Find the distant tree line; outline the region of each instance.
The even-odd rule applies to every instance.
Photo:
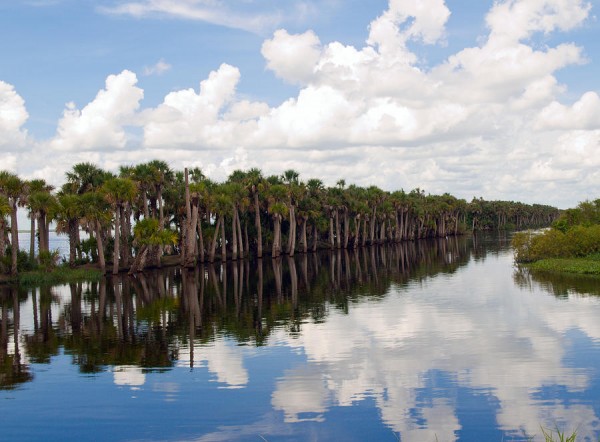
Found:
[[[468,230],[516,229],[547,226],[559,216],[559,210],[551,206],[507,201],[486,201],[481,198],[468,202],[448,194],[430,195],[419,189],[388,192],[375,186],[363,187],[348,185],[341,178],[334,187],[328,187],[318,178],[301,181],[298,172],[288,169],[280,175],[264,176],[260,169],[236,170],[222,184],[209,179],[197,168],[181,171],[173,171],[166,162],[155,160],[134,166],[122,166],[117,176],[90,163],[77,163],[66,175],[66,182],[57,190],[42,180],[24,180],[7,171],[0,171],[0,244],[2,272],[18,273],[20,260],[34,259],[36,238],[38,242],[38,260],[53,252],[48,248],[50,223],[55,222],[57,233],[69,235],[69,265],[93,261],[104,271],[109,263],[114,273],[126,267],[133,272],[149,267],[159,267],[163,255],[178,255],[182,266],[192,267],[198,262],[256,257],[290,255],[323,249],[355,249],[363,246],[461,234]],[[32,234],[28,253],[19,253],[17,207],[27,210]],[[81,231],[87,232],[87,239],[81,240]]]

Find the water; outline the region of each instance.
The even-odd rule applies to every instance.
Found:
[[[579,440],[598,440],[600,433],[600,289],[599,280],[532,275],[514,268],[508,238],[480,237],[443,240],[353,252],[326,253],[290,258],[200,267],[194,273],[171,268],[132,279],[124,276],[100,283],[42,288],[21,292],[4,288],[1,293],[0,408],[3,440],[281,440],[498,441],[541,440],[541,427],[578,432]]]

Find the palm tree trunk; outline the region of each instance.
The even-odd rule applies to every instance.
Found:
[[[69,237],[69,263],[70,267],[75,267],[76,251],[76,230],[78,226],[76,219],[71,219],[68,221]]]
[[[290,229],[288,241],[288,246],[287,251],[290,256],[294,256],[296,237],[296,224],[295,207],[292,203],[290,206]]]
[[[245,244],[244,242],[246,256],[249,256],[250,252],[249,246],[248,229],[247,220],[245,220],[244,229],[244,236]]]
[[[244,256],[244,248],[242,232],[241,227],[241,221],[239,215],[239,211],[237,207],[236,208],[235,213],[237,230],[233,233],[238,235],[238,255],[241,260]]]
[[[201,224],[201,220],[199,219],[197,224],[198,242],[198,246],[199,258],[200,262],[204,262],[205,256],[204,247],[204,243]]]
[[[313,238],[312,251],[314,252],[318,251],[317,250],[319,235],[317,227],[315,222],[315,224],[313,227]]]
[[[17,209],[17,205],[16,201],[12,202],[11,221],[11,275],[15,277],[18,273],[17,264],[18,252],[19,248],[18,233]]]
[[[237,226],[236,208],[234,207],[233,213],[232,216],[232,259],[233,261],[237,260],[238,245]]]
[[[356,216],[358,217],[355,217],[355,237],[353,247],[356,250],[358,246],[359,242],[359,238],[361,222],[362,221],[360,217]]]
[[[334,234],[333,221],[333,217],[330,213],[329,222],[329,241],[331,250],[335,249]]]
[[[0,218],[0,258],[1,258],[5,257],[6,245],[5,220],[1,217]],[[5,270],[4,264],[3,264],[1,259],[0,260],[0,271],[2,274]]]
[[[257,257],[262,259],[262,254],[263,250],[261,225],[260,216],[259,202],[258,198],[258,194],[256,191],[254,194],[255,220],[255,225],[257,232]]]
[[[221,260],[222,262],[226,262],[227,258],[226,241],[225,230],[225,224],[224,219],[221,225]]]
[[[281,219],[279,214],[276,214],[274,218],[274,236],[272,250],[272,258],[276,258],[280,255],[281,249],[280,240],[281,242]]]
[[[344,249],[348,249],[349,235],[349,220],[348,213],[347,209],[345,210],[344,211],[344,246],[343,244]]]
[[[336,238],[336,248],[341,248],[341,242],[340,227],[339,216],[339,212],[336,208],[335,214],[335,218]]]
[[[143,203],[144,218],[146,219],[149,218],[149,210],[148,203],[147,192],[145,188],[144,188],[142,193]]]
[[[35,216],[32,212],[30,215],[31,222],[30,229],[30,249],[29,256],[32,261],[35,257],[35,224]],[[4,253],[4,251],[2,248],[2,253]]]
[[[217,221],[210,246],[209,255],[209,262],[213,264],[214,261],[216,250],[217,236],[218,238],[219,231],[222,221],[223,223],[223,218],[224,217],[220,216]]]
[[[303,253],[307,254],[307,236],[306,227],[308,220],[304,218],[302,225],[301,235],[302,249]]]
[[[157,191],[157,196],[159,208],[159,227],[162,231],[164,227],[164,214],[163,207],[162,192],[162,188],[159,188],[158,193]]]
[[[99,264],[102,271],[104,272],[106,268],[105,260],[103,243],[102,239],[101,226],[99,221],[96,221],[95,224],[96,239],[97,243],[98,255]]]
[[[120,243],[120,236],[119,232],[120,222],[120,208],[118,205],[115,210],[114,235],[113,261],[113,274],[118,274],[119,270]]]

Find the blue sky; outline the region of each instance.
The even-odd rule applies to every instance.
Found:
[[[509,199],[571,207],[581,200],[600,196],[599,154],[600,126],[599,70],[600,26],[596,17],[600,2],[579,0],[517,0],[468,2],[435,0],[350,1],[164,0],[18,0],[0,3],[0,149],[6,158],[1,167],[28,177],[42,177],[59,185],[73,163],[91,160],[108,169],[157,157],[168,160],[174,167],[199,166],[219,180],[236,168],[260,167],[267,173],[278,173],[292,166],[306,179],[318,175],[331,185],[340,178],[362,185],[375,184],[387,189],[422,187],[432,193],[449,192],[463,198]],[[199,83],[204,81],[208,92],[202,95]]]

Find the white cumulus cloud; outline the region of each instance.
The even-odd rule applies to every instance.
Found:
[[[126,70],[117,75],[107,76],[105,89],[99,91],[94,100],[80,110],[71,102],[67,104],[62,118],[59,122],[56,136],[50,143],[51,148],[59,150],[87,150],[124,148],[127,142],[127,136],[124,125],[133,123],[133,119],[143,97],[143,90],[136,87],[137,79],[136,75],[132,72]]]
[[[22,146],[25,142],[27,134],[26,130],[22,128],[29,116],[25,106],[25,102],[21,96],[16,92],[13,86],[0,80],[0,148],[12,148]]]

